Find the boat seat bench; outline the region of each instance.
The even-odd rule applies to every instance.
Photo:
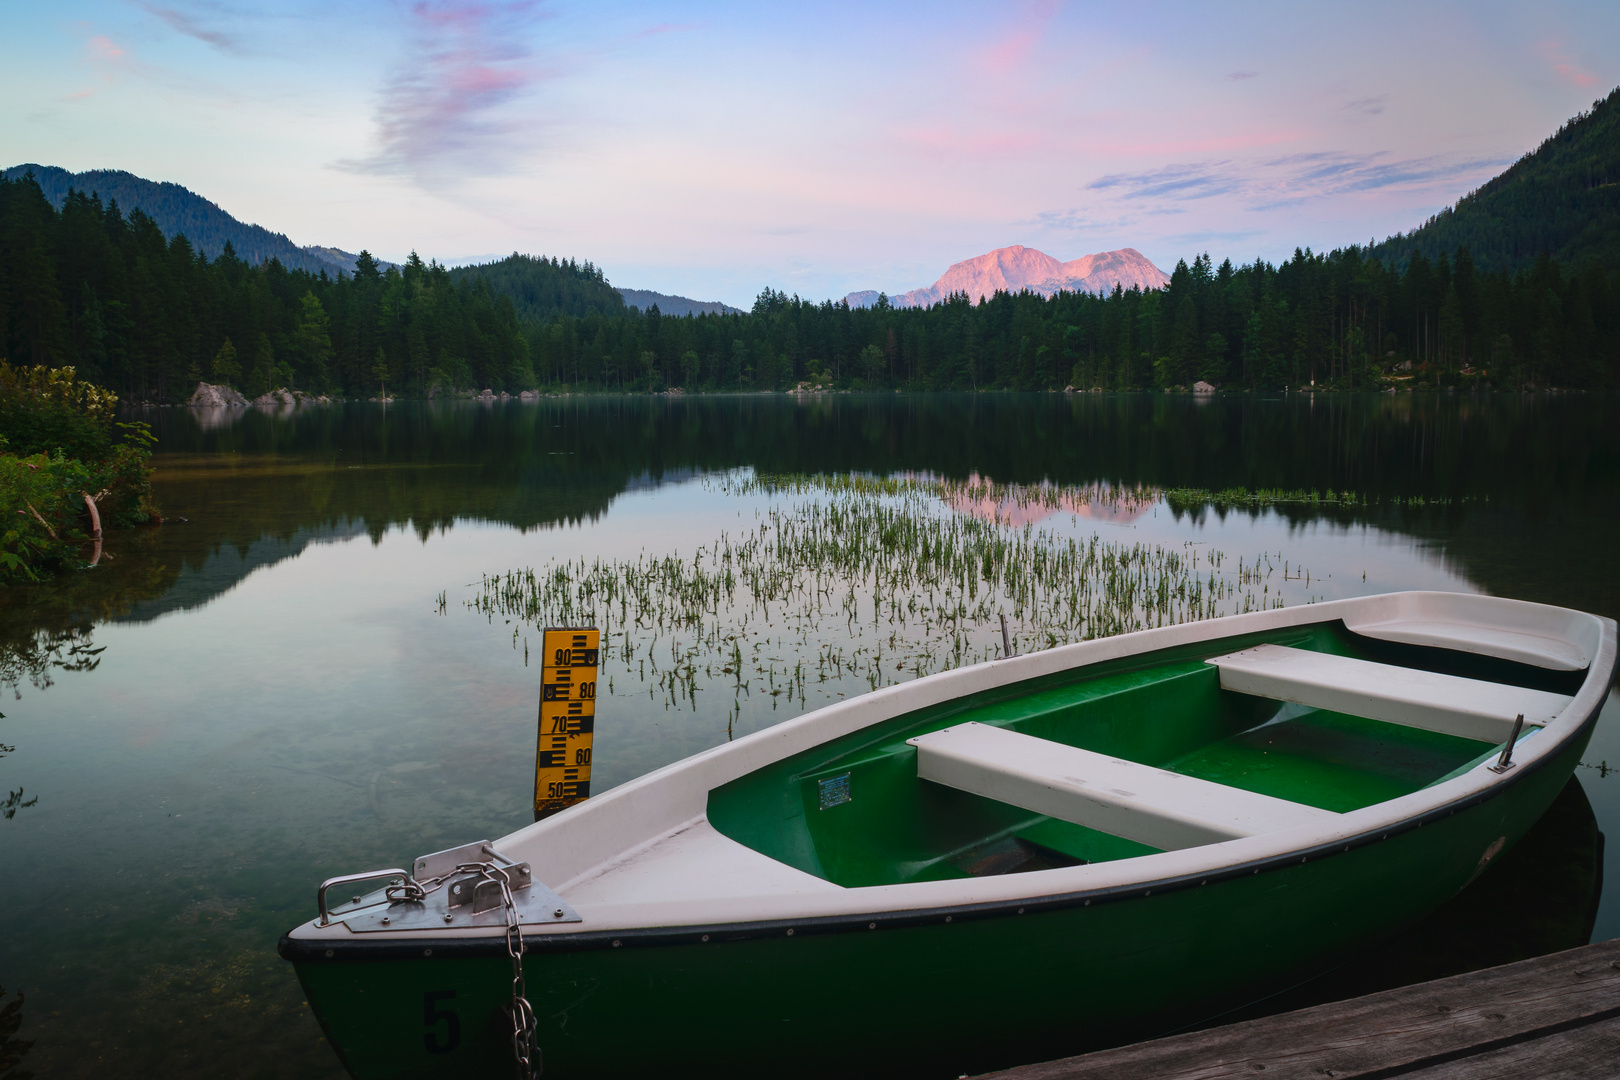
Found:
[[[994,726],[969,722],[906,740],[917,749],[918,777],[1164,850],[1211,844],[1338,817],[1332,812],[1132,762]]]
[[[1545,726],[1571,702],[1568,696],[1521,687],[1442,674],[1294,648],[1266,644],[1205,661],[1218,669],[1222,689],[1492,743],[1504,743],[1511,737],[1516,717],[1523,713],[1526,725]]]

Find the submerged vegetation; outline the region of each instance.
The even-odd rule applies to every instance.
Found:
[[[603,677],[616,693],[615,677],[664,697],[666,706],[697,705],[700,691],[729,688],[737,700],[760,693],[808,705],[810,692],[828,699],[990,659],[1000,652],[1002,617],[1016,652],[1283,605],[1278,579],[1291,573],[1278,552],[1229,554],[1191,543],[1170,546],[1067,536],[1057,528],[1014,524],[1013,509],[1152,504],[1143,492],[854,476],[755,476],[734,474],[709,481],[712,488],[734,496],[758,496],[753,527],[722,535],[691,553],[567,561],[483,577],[467,607],[513,625],[512,646],[528,651],[525,626],[594,625],[602,629]]]

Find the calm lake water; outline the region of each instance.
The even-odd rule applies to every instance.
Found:
[[[1614,537],[1620,520],[1620,430],[1613,402],[1596,398],[1023,396],[568,398],[525,404],[348,405],[291,413],[158,411],[158,497],[171,523],[111,537],[109,561],[52,587],[0,593],[0,744],[0,795],[15,792],[0,823],[0,988],[23,995],[24,1066],[41,1076],[342,1076],[275,941],[312,912],[319,880],[512,830],[531,820],[538,636],[533,627],[470,608],[487,575],[581,559],[620,561],[714,549],[831,495],[761,489],[750,476],[850,474],[992,481],[1038,492],[1091,491],[1091,498],[997,503],[992,496],[935,500],[928,514],[998,520],[1009,535],[1149,548],[1266,567],[1254,595],[1285,605],[1407,588],[1482,591],[1620,616]],[[735,623],[746,650],[747,686],[671,628],[625,626],[598,709],[594,786],[598,792],[706,747],[941,662],[866,608],[874,598],[852,587],[857,617],[807,626],[783,610]],[[1260,1007],[1281,1008],[1620,936],[1620,891],[1600,887],[1620,872],[1620,847],[1601,843],[1619,827],[1620,718],[1613,694],[1576,781],[1528,840],[1434,918],[1359,962]],[[1164,488],[1352,491],[1356,503],[1177,512]],[[969,652],[992,647],[988,623],[964,630]],[[818,661],[818,674],[783,692],[788,670]],[[672,694],[668,674],[687,655],[688,690]]]

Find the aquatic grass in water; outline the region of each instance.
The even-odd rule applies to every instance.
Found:
[[[1392,506],[1415,509],[1450,506],[1489,501],[1483,497],[1469,496],[1456,497],[1415,495],[1377,497],[1352,491],[1334,491],[1230,488],[1214,491],[1197,488],[1170,488],[1161,492],[1167,504],[1174,511],[1180,512],[1208,506],[1220,509],[1286,506],[1365,508],[1376,506]]]
[[[807,707],[811,691],[826,700],[989,659],[1000,653],[1000,619],[1004,614],[1017,652],[1205,618],[1283,606],[1273,575],[1293,576],[1278,554],[1229,556],[1190,543],[1174,546],[1065,536],[1048,527],[1010,525],[1008,513],[981,513],[983,507],[1071,509],[1086,504],[1151,506],[1148,492],[950,482],[923,478],[730,476],[708,481],[712,488],[735,496],[767,496],[751,529],[725,533],[688,555],[644,553],[632,559],[576,559],[483,577],[467,607],[514,624],[511,645],[529,655],[524,626],[595,625],[602,630],[602,679],[611,694],[648,692],[668,707],[697,706],[699,692],[729,688],[738,714],[745,698],[768,695],[772,702]]]

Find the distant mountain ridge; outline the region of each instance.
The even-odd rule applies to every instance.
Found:
[[[216,259],[229,241],[239,258],[256,265],[277,258],[286,268],[330,273],[353,271],[355,256],[335,248],[301,247],[283,234],[273,232],[259,225],[243,223],[214,203],[178,184],[148,180],[122,170],[96,170],[74,173],[58,167],[24,163],[4,170],[3,175],[7,180],[18,180],[31,171],[51,205],[60,208],[69,190],[98,195],[104,204],[115,200],[125,215],[137,208],[151,218],[168,239],[183,233],[195,248]]]
[[[287,269],[354,274],[359,254],[326,245],[298,245],[285,235],[254,224],[245,224],[211,201],[178,184],[148,180],[123,170],[91,170],[75,174],[59,167],[29,163],[6,168],[0,175],[11,181],[32,173],[48,201],[59,210],[70,190],[98,195],[104,203],[115,201],[124,215],[137,209],[149,216],[168,239],[183,233],[194,247],[214,260],[229,241],[237,256],[254,266],[277,258]],[[741,314],[742,310],[717,301],[707,302],[645,290],[611,288],[594,265],[515,256],[509,259],[492,260],[451,271],[456,278],[475,274],[489,279],[496,290],[512,297],[521,317],[548,318],[558,314],[612,313],[628,305],[647,310],[656,303],[664,315]],[[376,259],[378,267],[385,270],[398,264]]]
[[[645,312],[656,304],[661,315],[678,316],[709,314],[743,314],[742,309],[729,306],[719,301],[704,302],[677,295],[670,295],[648,290],[619,288],[618,291],[628,306],[637,308]]]
[[[1062,292],[1110,293],[1115,287],[1153,289],[1168,285],[1170,277],[1134,248],[1098,253],[1063,262],[1035,249],[1014,244],[953,265],[932,285],[889,297],[894,307],[924,307],[944,301],[953,294],[965,293],[974,303],[999,291],[1015,292],[1026,289],[1047,297]],[[849,293],[844,300],[852,307],[872,306],[880,295],[872,289]]]
[[[1367,250],[1366,255],[1404,267],[1419,252],[1429,260],[1466,246],[1477,268],[1510,272],[1528,266],[1544,253],[1561,262],[1578,263],[1593,258],[1613,269],[1620,268],[1620,88],[1594,103],[1590,112],[1579,114],[1512,166],[1411,232],[1391,237]]]

